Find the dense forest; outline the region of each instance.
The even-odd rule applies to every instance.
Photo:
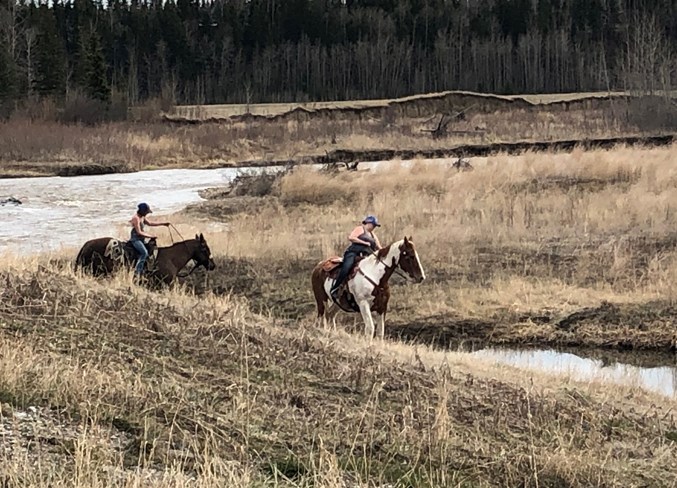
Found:
[[[74,92],[106,102],[117,96],[134,105],[153,98],[177,103],[221,103],[386,98],[426,92],[457,89],[499,93],[570,92],[613,89],[664,90],[677,86],[677,0],[137,0],[18,0],[1,0],[0,15],[0,100],[6,103],[48,97],[61,101]]]

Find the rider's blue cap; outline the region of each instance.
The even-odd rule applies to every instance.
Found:
[[[147,203],[140,203],[138,206],[138,211],[141,213],[152,213],[152,211]]]
[[[376,227],[379,227],[380,225],[376,217],[372,215],[369,215],[364,219],[363,224],[372,224]]]

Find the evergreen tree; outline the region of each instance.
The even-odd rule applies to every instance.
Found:
[[[8,51],[4,48],[0,48],[0,107],[10,105],[12,100],[16,97],[17,91],[16,67]]]
[[[36,83],[37,91],[42,95],[60,97],[65,94],[66,82],[67,59],[62,37],[58,34],[53,10],[43,3],[37,11],[38,18],[38,35],[36,55]]]
[[[91,98],[109,103],[111,94],[110,85],[108,81],[107,68],[98,34],[93,31],[89,36],[89,42],[87,43],[85,73],[86,87],[86,92]]]
[[[664,46],[655,64],[661,68],[661,86],[674,89],[677,48],[677,5],[674,0],[211,0],[205,3],[198,0],[57,0],[36,3],[18,0],[12,9],[0,1],[0,98],[13,99],[27,96],[29,77],[38,96],[61,97],[69,88],[79,88],[93,98],[107,102],[113,89],[127,94],[135,103],[169,94],[178,103],[232,103],[314,99],[385,98],[444,89],[484,90],[498,93],[572,91],[591,91],[623,88],[636,46],[629,50],[636,17],[656,19],[653,44]],[[30,51],[27,47],[27,32],[31,32]]]

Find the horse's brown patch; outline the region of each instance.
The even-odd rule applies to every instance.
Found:
[[[325,261],[321,261],[314,268],[311,275],[311,283],[313,292],[316,302],[318,314],[318,317],[323,317],[325,310],[325,303],[329,298],[324,289],[324,283],[328,275],[328,272],[324,270],[324,265]]]
[[[423,280],[423,273],[418,260],[416,250],[413,241],[409,238],[405,237],[400,247],[399,267],[413,279],[419,282]]]
[[[382,261],[389,253],[392,245],[388,245],[378,250],[376,253],[377,258]],[[385,263],[389,266],[393,263]]]

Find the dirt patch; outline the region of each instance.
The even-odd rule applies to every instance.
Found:
[[[83,163],[79,164],[72,164],[62,165],[56,168],[55,171],[56,176],[66,177],[71,176],[77,176],[98,175],[124,173],[134,172],[125,164],[116,164],[106,165],[94,163]]]
[[[490,144],[469,144],[446,148],[424,149],[402,149],[355,150],[341,149],[330,151],[323,155],[312,155],[275,161],[265,160],[251,160],[236,162],[235,166],[247,167],[264,166],[292,166],[304,164],[315,164],[328,165],[350,161],[375,161],[408,160],[420,158],[429,159],[474,157],[486,157],[501,154],[516,155],[528,152],[570,152],[577,148],[584,150],[603,149],[611,149],[619,145],[632,146],[657,147],[671,145],[677,140],[677,135],[633,136],[605,138],[534,142],[530,141],[510,142],[502,142]]]

